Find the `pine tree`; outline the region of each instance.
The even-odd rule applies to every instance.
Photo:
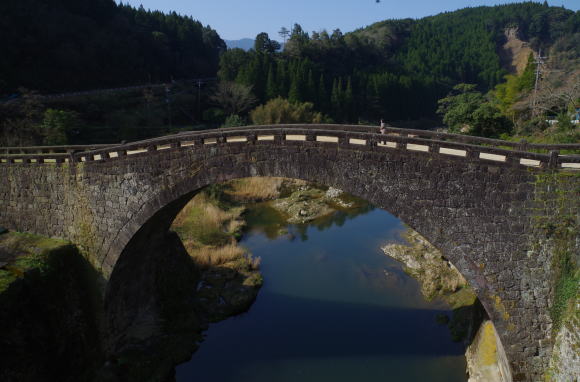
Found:
[[[328,105],[328,96],[327,92],[324,78],[324,74],[321,74],[319,79],[318,90],[317,98],[318,100],[317,108],[322,111],[327,111]]]
[[[266,100],[272,99],[277,97],[279,95],[278,90],[276,79],[274,75],[274,71],[273,66],[274,65],[270,64],[268,72],[268,74],[266,86]]]
[[[288,96],[289,101],[295,103],[301,102],[302,98],[302,95],[300,90],[299,77],[296,75],[294,75],[291,80],[291,84]]]
[[[337,81],[336,77],[333,81],[333,84],[331,96],[331,107],[333,115],[340,121],[342,120],[342,105],[341,98],[342,79],[339,78]]]
[[[348,77],[346,90],[343,95],[343,106],[345,114],[345,118],[350,122],[354,120],[354,101],[352,89],[352,84],[351,77]]]
[[[289,89],[288,82],[288,78],[287,65],[285,59],[277,62],[277,73],[276,75],[278,91],[279,95],[284,98],[287,98]]]
[[[312,103],[316,104],[318,103],[317,96],[317,87],[314,80],[313,71],[309,70],[308,74],[308,78],[306,86],[306,101],[312,102]]]

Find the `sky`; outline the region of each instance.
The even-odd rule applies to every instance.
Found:
[[[506,4],[517,2],[508,0],[382,0],[378,3],[374,0],[121,0],[137,8],[141,5],[150,10],[173,11],[185,15],[191,16],[205,25],[209,25],[218,32],[222,39],[233,40],[244,38],[254,38],[258,33],[265,32],[273,39],[281,39],[277,33],[283,25],[290,30],[294,23],[299,23],[306,32],[324,30],[331,31],[338,28],[344,33],[387,19],[419,18],[471,6]],[[575,11],[580,10],[580,0],[547,0],[551,6],[562,6]]]

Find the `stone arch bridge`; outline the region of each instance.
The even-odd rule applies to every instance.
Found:
[[[186,133],[121,145],[9,148],[0,148],[0,226],[15,230],[68,239],[77,244],[107,279],[115,277],[118,262],[135,242],[142,241],[168,229],[174,217],[190,198],[203,187],[235,178],[258,176],[273,176],[301,179],[342,189],[394,214],[440,249],[465,277],[474,289],[496,327],[510,364],[511,372],[516,380],[536,380],[546,366],[552,347],[551,320],[548,312],[553,298],[552,252],[541,223],[562,215],[573,216],[578,224],[578,189],[580,181],[574,174],[580,166],[580,156],[560,155],[558,150],[579,151],[580,145],[536,145],[424,131],[389,128],[386,134],[378,134],[377,127],[336,125],[277,125],[226,129]]]

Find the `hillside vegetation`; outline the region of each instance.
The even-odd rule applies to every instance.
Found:
[[[189,17],[179,15],[174,12],[168,14],[137,9],[109,0],[55,0],[48,2],[40,0],[7,0],[0,3],[0,95],[14,92],[21,87],[53,93],[63,91],[117,87],[177,79],[215,75],[220,52],[225,51],[225,44],[214,30]]]
[[[446,97],[459,83],[473,84],[472,90],[485,94],[506,81],[514,63],[526,68],[526,57],[509,57],[517,52],[504,48],[510,37],[536,52],[559,52],[559,60],[566,66],[577,57],[577,48],[574,44],[580,35],[580,13],[539,3],[528,2],[501,6],[468,8],[421,19],[387,20],[344,35],[340,30],[307,33],[299,25],[295,25],[283,52],[279,53],[269,47],[267,35],[260,34],[254,50],[247,52],[237,49],[228,50],[221,58],[219,76],[222,81],[231,81],[250,86],[261,104],[278,97],[286,98],[293,103],[312,103],[315,110],[330,116],[334,122],[375,122],[382,118],[391,121],[398,121],[436,118],[439,100]],[[530,90],[530,71],[534,76],[533,57],[531,58],[524,85],[519,84],[509,108],[522,96],[521,92]],[[494,105],[500,114],[510,120],[508,109]]]
[[[386,20],[344,35],[340,30],[307,32],[295,24],[283,49],[265,33],[257,35],[253,50],[227,49],[215,31],[188,17],[138,9],[109,0],[54,0],[49,8],[40,0],[6,1],[0,2],[0,98],[0,142],[0,146],[55,144],[107,143],[141,139],[186,130],[270,123],[377,123],[381,118],[399,127],[432,128],[444,122],[453,132],[536,141],[570,142],[578,140],[578,132],[568,122],[580,96],[580,12],[533,2],[497,6],[467,8],[420,19]],[[38,96],[45,93],[156,83],[167,84],[109,93],[98,92],[61,98]],[[549,58],[542,74],[539,94],[534,94],[535,58],[540,51]],[[218,75],[219,83],[196,83],[186,79]],[[546,117],[561,120],[560,124],[547,126]],[[15,90],[18,98],[9,100]]]

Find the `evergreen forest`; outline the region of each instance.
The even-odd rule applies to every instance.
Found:
[[[435,128],[444,125],[452,132],[513,139],[547,131],[546,118],[558,119],[565,128],[556,141],[578,141],[580,136],[569,122],[571,114],[580,103],[580,13],[536,1],[497,6],[467,8],[420,19],[386,20],[349,33],[321,30],[308,33],[298,24],[276,36],[259,33],[252,50],[227,49],[216,31],[191,17],[136,8],[109,0],[7,0],[0,2],[0,145],[16,145],[114,142],[139,139],[178,131],[260,123],[318,122],[377,124],[380,119],[399,127]],[[515,70],[511,59],[502,49],[510,33],[531,50],[522,70]],[[540,79],[548,85],[543,95],[534,93],[538,53],[550,56],[549,63],[561,75],[543,75]],[[98,92],[57,98],[53,94],[122,87],[127,89],[108,93]],[[282,49],[277,36],[286,40]]]
[[[174,13],[166,14],[156,11],[146,11],[142,6],[138,9],[109,0],[1,0],[0,8],[0,95],[16,92],[19,87],[50,93],[80,90],[109,88],[140,84],[165,82],[174,79],[215,76],[219,56],[225,49],[225,44],[216,31],[191,18]]]
[[[439,100],[443,98],[459,83],[475,84],[478,91],[485,93],[504,81],[509,72],[502,64],[499,49],[506,39],[504,30],[515,27],[520,38],[528,42],[533,51],[548,50],[556,42],[580,33],[580,14],[566,9],[529,2],[502,6],[469,8],[416,20],[387,20],[344,35],[340,30],[307,33],[295,24],[283,52],[277,52],[263,48],[258,39],[254,50],[247,52],[237,49],[227,51],[221,58],[219,75],[221,80],[238,82],[253,87],[255,95],[261,103],[280,96],[294,102],[312,102],[317,110],[330,116],[333,121],[355,123],[368,120],[374,123],[380,118],[395,121],[434,117]],[[577,59],[580,49],[576,45],[573,54]]]

